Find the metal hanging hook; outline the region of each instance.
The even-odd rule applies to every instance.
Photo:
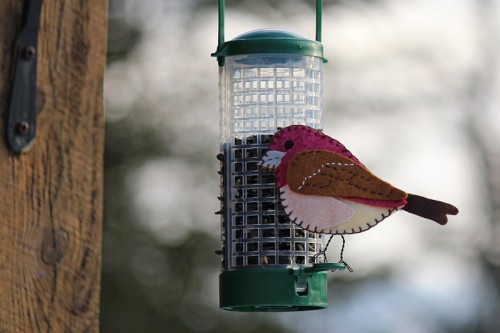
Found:
[[[316,40],[317,42],[321,42],[322,38],[322,15],[323,1],[321,0],[316,0]]]
[[[225,41],[225,0],[218,0],[218,44],[216,53],[221,51],[223,49]],[[322,35],[322,18],[323,0],[316,0],[316,29],[315,40],[321,43]],[[222,66],[224,61],[223,57],[218,57],[219,66]]]

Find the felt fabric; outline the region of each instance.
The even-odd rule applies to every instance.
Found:
[[[310,127],[299,125],[293,125],[280,130],[274,135],[268,151],[259,163],[261,168],[276,172],[276,183],[280,190],[280,197],[286,212],[291,221],[310,231],[337,234],[345,234],[361,232],[369,229],[400,209],[443,224],[447,223],[447,215],[456,215],[459,211],[453,205],[407,193],[378,178],[367,169],[346,147],[336,140]]]
[[[287,174],[288,184],[293,191],[303,194],[312,195],[329,196],[347,198],[353,197],[359,199],[358,201],[375,206],[382,205],[384,201],[389,201],[388,207],[396,207],[404,205],[407,194],[375,176],[370,171],[349,159],[337,153],[324,150],[308,150],[294,154],[288,165]],[[369,201],[363,202],[363,199],[367,199]]]
[[[365,231],[376,225],[397,210],[397,208],[379,207],[367,205],[344,199],[338,199],[327,196],[308,195],[296,193],[290,189],[287,184],[280,189],[280,196],[285,212],[291,221],[301,227],[309,231],[330,234],[351,234]]]
[[[402,208],[408,212],[432,220],[442,225],[446,224],[448,220],[447,215],[454,215],[458,214],[458,209],[454,206],[450,204],[416,195],[412,194],[408,194],[408,203]]]
[[[352,207],[337,199],[329,196],[311,195],[298,194],[290,189],[287,184],[280,189],[280,198],[285,211],[290,220],[303,228],[314,232],[318,232],[332,228],[347,221],[356,213]]]
[[[323,230],[324,233],[333,234],[351,234],[363,232],[375,226],[394,213],[398,211],[398,208],[371,206],[345,199],[338,199],[341,201],[352,207],[354,209],[355,213],[348,221],[336,227]]]
[[[269,151],[275,151],[286,152],[286,154],[282,157],[278,168],[274,167],[268,167],[263,160],[261,166],[270,170],[276,170],[277,174],[277,185],[280,187],[286,184],[286,172],[288,163],[295,153],[307,150],[315,150],[320,149],[335,152],[349,159],[354,163],[363,166],[363,164],[342,144],[338,141],[322,133],[307,126],[298,125],[294,125],[282,129],[275,134],[269,147]],[[286,148],[285,145],[289,146],[292,142],[291,148]]]

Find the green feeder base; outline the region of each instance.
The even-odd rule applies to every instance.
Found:
[[[244,269],[224,272],[219,275],[220,291],[220,308],[231,311],[254,312],[259,311],[264,312],[297,311],[315,310],[326,308],[328,303],[327,282],[326,270],[341,270],[346,267],[341,263],[324,263],[298,269],[279,268],[261,269]]]

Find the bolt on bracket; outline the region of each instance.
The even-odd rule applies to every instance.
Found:
[[[36,120],[37,114],[36,105],[37,85],[36,87],[37,75],[37,56],[38,36],[42,4],[42,0],[26,0],[24,7],[21,30],[19,35],[17,52],[15,60],[10,99],[6,116],[6,128],[7,142],[10,149],[15,153],[21,153],[30,147],[34,140],[36,135]]]

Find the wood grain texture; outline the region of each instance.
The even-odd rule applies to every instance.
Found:
[[[34,145],[28,153],[19,156],[8,152],[5,142],[4,119],[9,93],[16,38],[20,28],[23,0],[1,0],[0,5],[0,108],[2,113],[0,135],[0,332],[98,332],[102,222],[102,174],[104,129],[103,122],[103,77],[106,59],[107,0],[44,0],[42,11],[38,49],[38,86],[37,90],[38,132]]]

